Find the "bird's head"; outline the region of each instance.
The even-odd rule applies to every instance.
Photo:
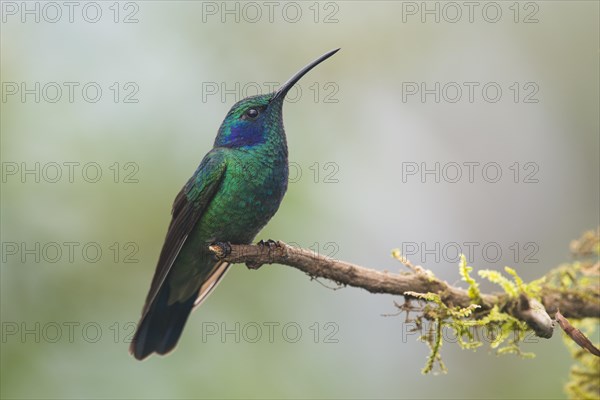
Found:
[[[335,49],[325,54],[305,67],[273,93],[248,97],[238,102],[230,109],[219,130],[215,143],[215,147],[245,148],[264,143],[274,134],[284,135],[282,116],[282,108],[285,97],[289,90],[309,71],[317,65],[336,53],[340,49]]]

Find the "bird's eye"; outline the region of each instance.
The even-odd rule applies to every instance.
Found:
[[[245,116],[252,119],[256,118],[259,114],[259,112],[258,110],[254,108],[251,108],[246,111]]]

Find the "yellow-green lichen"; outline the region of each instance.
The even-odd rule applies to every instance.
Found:
[[[505,277],[498,271],[490,270],[482,270],[478,272],[480,277],[488,279],[491,282],[497,284],[502,287],[503,290],[508,294],[510,298],[516,298],[518,295],[518,290],[516,285]]]
[[[461,254],[459,265],[459,273],[462,279],[468,285],[467,293],[471,302],[467,307],[453,306],[444,302],[447,294],[406,292],[406,304],[398,306],[406,312],[417,310],[409,303],[413,300],[427,302],[419,310],[420,314],[413,319],[417,327],[423,332],[419,339],[427,344],[431,350],[422,372],[426,374],[436,371],[436,366],[442,372],[446,372],[441,356],[445,328],[450,330],[456,336],[457,342],[463,349],[475,349],[488,342],[490,347],[499,355],[506,354],[516,354],[524,358],[534,357],[534,354],[523,352],[519,346],[531,331],[527,323],[513,316],[515,309],[507,310],[508,303],[520,304],[524,301],[533,309],[541,306],[540,312],[546,313],[542,300],[542,294],[549,289],[563,293],[570,298],[576,298],[585,302],[598,302],[600,289],[600,230],[587,232],[578,240],[572,242],[570,247],[574,257],[571,263],[562,265],[548,273],[545,277],[526,283],[512,267],[504,267],[509,279],[499,271],[489,270],[479,270],[478,275],[500,286],[505,294],[504,300],[499,296],[499,303],[485,309],[478,282],[470,275],[474,268],[467,265],[466,258]],[[600,399],[600,359],[580,348],[565,335],[567,344],[577,363],[571,368],[570,379],[564,389],[572,399]],[[421,267],[413,265],[396,249],[391,255],[418,273],[425,273],[430,280],[438,280],[432,272]],[[599,318],[583,320],[590,332],[598,328]]]
[[[477,303],[481,302],[481,296],[478,283],[470,276],[470,273],[474,268],[467,265],[466,257],[462,253],[460,257],[459,268],[459,272],[461,276],[463,281],[465,281],[469,285],[468,290],[468,294],[471,299]]]
[[[462,278],[468,285],[467,292],[472,303],[466,307],[450,306],[445,304],[440,295],[436,293],[428,293],[406,292],[407,298],[421,300],[428,303],[422,308],[422,314],[416,318],[417,326],[423,326],[424,319],[430,322],[425,332],[419,339],[427,343],[431,350],[422,373],[428,373],[433,371],[436,363],[442,372],[446,372],[440,353],[443,341],[442,332],[444,328],[448,328],[457,339],[457,343],[464,349],[475,349],[484,345],[480,337],[484,337],[489,343],[490,348],[495,350],[497,354],[516,354],[525,358],[533,358],[534,354],[521,351],[519,345],[530,330],[526,323],[503,311],[496,305],[488,311],[475,315],[476,311],[481,308],[482,300],[478,282],[470,274],[473,268],[467,265],[465,256],[461,255],[459,265],[459,272]],[[541,279],[527,284],[521,279],[514,269],[508,267],[504,270],[513,277],[513,282],[497,271],[488,270],[480,271],[479,275],[501,286],[510,298],[517,298],[521,292],[528,295],[539,295]]]

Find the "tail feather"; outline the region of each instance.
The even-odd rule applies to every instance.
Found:
[[[161,289],[159,294],[149,309],[140,322],[130,347],[130,352],[136,359],[141,360],[145,358],[152,353],[165,354],[172,350],[176,345],[180,337],[186,322],[193,308],[194,302],[196,297],[192,296],[184,302],[176,302],[168,305],[169,293],[168,285],[164,285]]]
[[[151,290],[139,324],[130,347],[130,352],[136,359],[141,360],[154,352],[161,354],[165,354],[171,351],[177,344],[191,311],[197,306],[212,292],[226,272],[230,264],[226,262],[220,261],[213,265],[205,277],[198,282],[198,292],[193,293],[188,299],[169,304],[171,285],[163,284],[159,287],[155,297],[150,296],[155,292]]]

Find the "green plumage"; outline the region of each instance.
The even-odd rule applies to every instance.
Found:
[[[216,259],[207,248],[213,242],[250,243],[278,209],[287,188],[288,174],[288,152],[282,118],[282,110],[285,94],[305,73],[337,51],[326,54],[303,69],[274,93],[247,98],[235,104],[228,113],[220,128],[213,148],[204,158],[196,171],[175,199],[172,211],[172,218],[138,328],[134,336],[130,350],[137,359],[142,359],[154,352],[165,354],[176,345],[192,308],[197,305],[209,294],[226,272],[229,265]]]

